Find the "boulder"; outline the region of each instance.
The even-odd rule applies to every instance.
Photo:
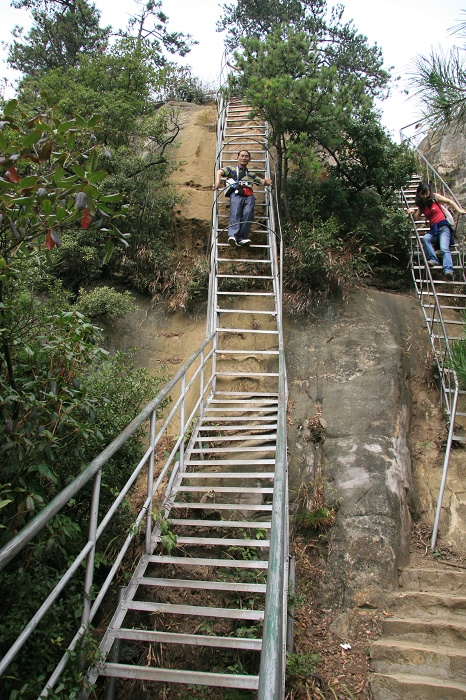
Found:
[[[339,606],[370,605],[379,602],[382,592],[396,588],[398,569],[408,562],[413,496],[409,442],[410,397],[408,388],[409,364],[406,349],[412,334],[422,333],[421,311],[416,298],[372,290],[354,290],[346,304],[327,306],[312,322],[288,322],[285,336],[291,405],[289,437],[291,493],[302,483],[324,478],[327,503],[333,501],[338,507],[336,524],[329,532],[330,539],[325,577],[322,584],[330,602]],[[305,427],[314,423],[313,412],[326,427],[325,435],[314,441]]]

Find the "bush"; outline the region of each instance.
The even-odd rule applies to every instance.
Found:
[[[462,390],[466,390],[466,338],[464,338],[451,342],[452,361],[452,365],[457,374],[459,385]]]
[[[129,291],[119,292],[107,286],[101,286],[89,291],[81,289],[75,307],[80,312],[95,322],[109,321],[121,318],[133,312],[136,308],[136,303]]]
[[[285,291],[283,300],[286,311],[293,314],[309,311],[324,299],[337,292],[345,296],[356,279],[368,273],[369,268],[357,239],[345,243],[339,234],[339,228],[333,217],[324,222],[316,216],[313,224],[306,222],[288,228],[285,233],[284,281]]]

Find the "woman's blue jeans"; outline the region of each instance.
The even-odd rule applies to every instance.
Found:
[[[434,236],[430,233],[425,234],[422,239],[427,259],[428,260],[433,260],[436,264],[440,264],[436,255],[434,246],[439,242],[440,244],[440,250],[443,255],[443,267],[445,272],[449,271],[453,272],[453,265],[450,250],[450,228],[446,225],[440,225],[438,231],[438,235]]]

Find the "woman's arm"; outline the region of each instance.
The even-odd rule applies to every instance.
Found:
[[[415,207],[413,208],[409,208],[407,211],[407,213],[412,215],[414,220],[418,220],[419,219],[421,215],[421,211],[419,208]]]
[[[458,213],[462,214],[466,214],[466,210],[459,207],[454,201],[443,196],[438,193],[434,193],[434,195],[437,201],[441,203],[446,204],[451,207],[455,209]]]

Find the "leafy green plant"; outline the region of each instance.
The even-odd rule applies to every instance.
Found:
[[[312,676],[314,674],[316,666],[320,660],[319,654],[305,653],[287,653],[286,658],[286,665],[287,685],[294,688],[303,688]]]
[[[88,291],[81,289],[75,305],[75,308],[94,322],[103,321],[111,321],[125,316],[133,312],[136,308],[136,303],[133,297],[129,291],[120,292],[107,286],[100,286]]]
[[[159,526],[160,528],[160,539],[161,545],[167,552],[169,556],[172,550],[176,548],[178,539],[171,529],[171,523],[169,519],[165,517],[165,511],[163,508],[159,511],[153,511],[152,516]]]
[[[466,337],[451,342],[452,365],[457,374],[458,379],[461,389],[466,389]]]
[[[338,222],[333,218],[323,221],[316,216],[313,224],[302,222],[298,225],[288,227],[285,232],[286,243],[284,262],[284,277],[285,291],[283,301],[286,309],[291,313],[301,313],[312,308],[330,295],[339,291],[345,297],[357,278],[366,274],[368,269],[367,262],[361,253],[358,239],[345,243],[340,233]]]
[[[334,525],[336,518],[338,501],[331,505],[326,502],[324,483],[320,472],[312,484],[302,484],[297,491],[295,503],[296,508],[293,519],[296,526],[315,533],[321,533]]]

